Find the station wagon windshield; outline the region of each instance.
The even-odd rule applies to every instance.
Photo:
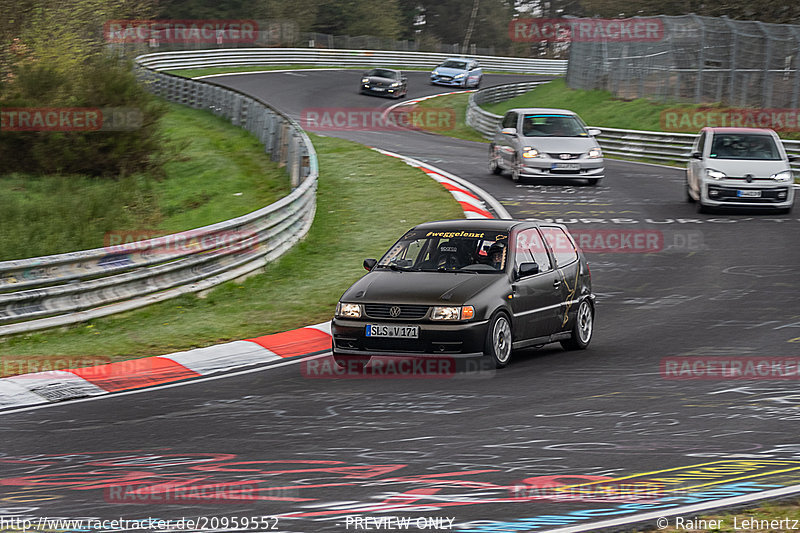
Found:
[[[540,114],[531,115],[524,115],[522,130],[523,136],[528,137],[588,137],[588,132],[580,120],[576,116],[568,115]]]
[[[446,68],[450,68],[462,70],[466,70],[466,63],[462,62],[454,61],[446,61],[439,66]]]
[[[384,256],[378,263],[378,267],[396,270],[435,272],[464,272],[497,273],[505,269],[507,253],[508,232],[454,229],[437,231],[425,230],[412,230],[402,237]]]
[[[725,159],[752,160],[781,160],[782,158],[778,149],[772,137],[768,135],[750,134],[715,134],[710,154],[710,158]]]

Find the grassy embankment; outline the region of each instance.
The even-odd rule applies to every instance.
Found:
[[[166,164],[163,176],[136,174],[117,179],[69,175],[30,175],[16,174],[0,176],[0,228],[0,260],[19,259],[104,246],[107,233],[122,232],[164,234],[210,224],[241,215],[273,202],[291,191],[286,173],[263,155],[263,147],[248,133],[209,113],[199,113],[183,106],[171,105],[163,121],[163,130],[170,144],[171,161]]]

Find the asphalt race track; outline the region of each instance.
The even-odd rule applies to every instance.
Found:
[[[269,515],[278,518],[255,529],[309,533],[361,531],[391,517],[410,519],[408,531],[541,531],[570,526],[589,528],[596,521],[782,487],[800,483],[800,391],[796,377],[787,379],[692,379],[673,371],[678,357],[793,358],[796,373],[800,349],[800,205],[790,216],[747,212],[700,214],[684,200],[683,170],[607,160],[606,178],[596,188],[579,182],[513,182],[487,173],[486,145],[412,131],[358,132],[325,132],[417,158],[469,180],[493,194],[515,218],[553,219],[596,244],[644,236],[645,246],[623,253],[587,252],[598,300],[594,339],[588,351],[567,354],[557,345],[517,353],[507,369],[412,379],[339,379],[313,373],[331,360],[327,356],[222,379],[4,414],[0,419],[3,440],[0,470],[0,514],[117,519],[208,517],[205,529],[224,529],[222,518]],[[389,107],[395,101],[356,94],[359,72],[343,70],[220,76],[213,80],[256,96],[298,118],[309,108]],[[427,73],[409,72],[409,99],[452,89],[427,85]],[[178,487],[221,491],[215,502],[188,501]],[[532,77],[485,75],[483,87]]]

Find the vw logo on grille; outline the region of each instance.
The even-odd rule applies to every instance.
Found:
[[[391,317],[396,318],[400,316],[401,312],[401,308],[398,306],[393,306],[389,308],[389,313]]]
[[[752,174],[747,174],[745,177],[747,182],[750,183],[752,182],[754,177],[753,176]]]
[[[565,153],[559,155],[560,159],[565,160],[566,160],[571,158],[571,154]]]

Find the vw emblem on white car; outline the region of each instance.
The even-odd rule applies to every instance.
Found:
[[[747,183],[751,183],[752,182],[754,178],[752,174],[748,174],[745,176]]]
[[[401,308],[398,306],[392,306],[389,311],[389,313],[392,318],[396,318],[400,316],[401,312]]]

